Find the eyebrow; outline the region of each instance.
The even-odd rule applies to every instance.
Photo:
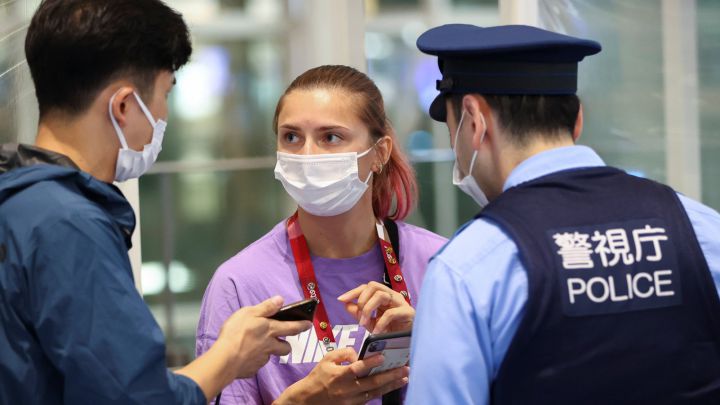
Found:
[[[323,126],[316,128],[316,130],[321,131],[335,130],[340,129],[344,130],[348,130],[350,129],[343,126],[337,125],[330,125],[328,126]],[[289,124],[285,124],[280,126],[280,128],[299,131],[297,130],[301,130],[303,129],[295,125]]]

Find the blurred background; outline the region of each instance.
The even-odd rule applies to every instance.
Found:
[[[139,288],[166,334],[170,366],[186,363],[194,353],[194,334],[203,293],[216,268],[293,212],[294,204],[273,176],[275,140],[271,125],[276,101],[293,78],[312,66],[336,63],[349,64],[367,72],[380,88],[400,143],[414,163],[420,186],[420,203],[408,221],[447,236],[478,211],[474,203],[451,184],[452,158],[446,126],[430,121],[425,111],[436,93],[434,81],[440,77],[435,60],[414,48],[418,35],[432,26],[460,22],[484,26],[521,22],[600,41],[604,51],[580,64],[579,94],[584,104],[585,130],[580,142],[596,149],[607,162],[636,174],[665,182],[712,207],[720,210],[720,77],[720,1],[710,0],[319,0],[167,0],[186,17],[194,37],[193,60],[178,73],[176,87],[170,98],[170,119],[159,163],[137,183],[124,185],[132,202],[139,199],[140,241],[133,252]],[[0,142],[33,142],[37,123],[36,99],[23,49],[27,26],[39,0],[0,0]]]

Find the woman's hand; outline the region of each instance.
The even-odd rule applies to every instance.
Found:
[[[414,308],[408,304],[403,295],[380,283],[374,281],[362,285],[341,295],[338,300],[345,303],[346,310],[356,318],[362,326],[372,333],[397,332],[411,329],[415,314]]]
[[[358,360],[354,348],[343,348],[327,353],[324,357],[307,376],[289,387],[274,401],[274,405],[295,404],[363,404],[370,400],[405,386],[408,381],[409,367],[402,367],[366,377],[358,377],[366,374],[373,368],[382,364],[384,360],[382,355],[374,356],[365,360]]]

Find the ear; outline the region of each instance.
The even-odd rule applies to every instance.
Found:
[[[583,128],[584,121],[583,116],[583,106],[584,105],[580,104],[578,113],[572,135],[573,141],[576,142],[580,138]]]
[[[128,103],[129,99],[133,94],[133,88],[128,86],[124,86],[117,90],[114,94],[114,99],[112,99],[111,110],[113,115],[118,123],[119,127],[123,127],[127,124]],[[112,94],[110,97],[112,98]]]
[[[463,106],[466,111],[466,120],[468,120],[473,133],[472,138],[472,145],[473,149],[478,150],[483,143],[487,142],[491,135],[494,119],[489,106],[483,97],[478,95],[466,95],[463,99]]]
[[[373,170],[379,173],[382,169],[382,166],[385,166],[388,162],[390,158],[393,147],[393,137],[387,135],[378,140],[374,147],[377,154],[376,164],[373,168]]]

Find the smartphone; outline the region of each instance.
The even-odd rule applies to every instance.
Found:
[[[373,375],[378,373],[407,365],[409,361],[411,336],[411,330],[408,331],[370,335],[364,342],[360,354],[359,359],[366,359],[381,354],[384,356],[384,361],[381,365],[371,369],[367,375]]]
[[[280,309],[277,313],[268,318],[281,321],[292,321],[303,320],[312,321],[317,304],[316,300],[311,298],[286,305]]]

